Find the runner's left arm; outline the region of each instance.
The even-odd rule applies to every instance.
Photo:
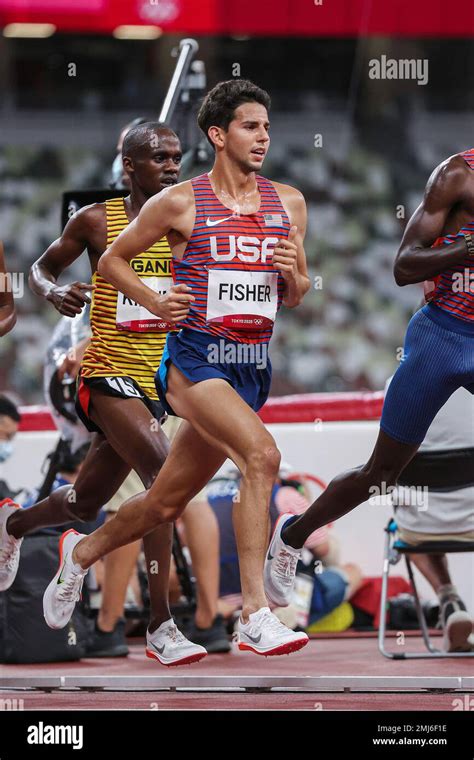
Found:
[[[273,253],[273,265],[281,274],[285,281],[283,304],[289,308],[295,307],[301,303],[304,296],[310,287],[310,281],[307,270],[306,258],[304,248],[304,240],[307,224],[307,215],[306,204],[302,195],[293,188],[280,186],[280,192],[285,203],[292,226],[287,239],[279,239]]]

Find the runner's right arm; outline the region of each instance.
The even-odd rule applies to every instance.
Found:
[[[184,319],[188,314],[190,305],[195,299],[190,293],[192,289],[185,285],[172,286],[169,292],[164,295],[159,295],[141,281],[139,277],[129,265],[130,261],[140,253],[145,251],[157,241],[163,238],[180,224],[180,219],[189,207],[189,196],[182,184],[163,191],[149,199],[144,205],[136,219],[123,230],[100,258],[98,268],[100,275],[126,296],[145,307],[149,311],[171,323],[176,323]]]
[[[408,284],[421,282],[436,276],[458,263],[462,263],[467,255],[467,247],[464,237],[449,245],[432,247],[436,240],[442,236],[449,214],[456,205],[463,201],[467,179],[472,171],[463,159],[455,155],[437,167],[428,181],[422,202],[408,222],[394,265],[394,274],[397,284],[401,286]]]
[[[42,256],[31,266],[29,278],[29,285],[34,292],[50,301],[60,314],[70,317],[74,317],[81,312],[86,303],[90,303],[90,299],[85,292],[95,289],[93,284],[76,281],[59,287],[57,280],[62,272],[66,269],[80,256],[87,247],[90,234],[92,216],[98,213],[93,207],[89,206],[80,210],[72,216],[66,225],[60,237],[52,243]]]

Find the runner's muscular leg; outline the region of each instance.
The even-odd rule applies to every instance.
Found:
[[[153,485],[149,490],[127,500],[120,509],[115,519],[102,526],[77,544],[73,553],[74,560],[84,568],[90,567],[99,558],[119,547],[145,536],[160,524],[176,519],[182,512],[188,503],[209,481],[225,460],[225,454],[216,447],[208,443],[187,421],[183,421],[172,443],[168,457]]]
[[[8,531],[17,539],[40,528],[67,523],[78,519],[85,521],[93,520],[102,506],[112,498],[127,476],[131,467],[122,459],[102,434],[94,433],[89,450],[86,456],[74,486],[66,485],[59,488],[37,504],[27,509],[15,510],[8,522]]]
[[[339,475],[331,481],[327,488],[305,513],[281,531],[283,540],[293,548],[301,548],[312,531],[344,515],[366,500],[374,487],[394,485],[400,473],[411,460],[419,448],[419,443],[403,443],[402,438],[422,441],[436,415],[454,391],[460,386],[459,375],[445,370],[434,375],[427,375],[422,369],[432,360],[432,343],[420,329],[419,319],[425,316],[419,311],[411,321],[407,331],[405,343],[405,357],[390,383],[385,397],[379,433],[372,455],[366,464]],[[447,340],[447,352],[451,351],[451,339]]]
[[[243,620],[247,619],[248,614],[268,604],[263,587],[263,567],[268,538],[268,514],[271,492],[279,470],[280,454],[274,441],[255,412],[249,407],[225,380],[215,379],[193,384],[173,365],[169,370],[167,399],[177,413],[189,420],[200,434],[209,441],[216,441],[237,466],[242,474],[239,502],[233,505],[233,521],[238,551],[243,601]]]
[[[76,546],[74,559],[84,567],[90,566],[99,556],[150,531],[156,523],[176,519],[189,501],[209,480],[228,455],[233,460],[243,474],[240,503],[235,511],[235,527],[241,562],[242,588],[247,600],[244,615],[267,604],[263,590],[262,571],[268,531],[268,508],[272,487],[278,471],[280,455],[272,438],[257,416],[226,382],[218,379],[192,384],[174,367],[170,367],[168,400],[178,414],[190,421],[182,425],[171,448],[170,454],[155,483],[148,493],[129,500],[121,510],[112,524],[103,526]]]
[[[124,460],[136,471],[146,488],[150,488],[165,461],[169,448],[169,442],[159,424],[142,401],[136,398],[123,399],[96,392],[91,398],[90,414],[92,418],[106,434],[109,441]],[[151,633],[163,622],[171,617],[168,601],[169,573],[172,548],[173,525],[169,522],[159,526],[143,538],[150,592],[151,618],[149,629]]]
[[[341,517],[369,498],[375,488],[393,486],[401,472],[417,452],[419,445],[399,442],[380,429],[375,447],[370,458],[366,464],[340,474],[331,481],[326,489],[302,516],[289,525],[282,533],[284,541],[295,548],[300,548],[313,531]]]

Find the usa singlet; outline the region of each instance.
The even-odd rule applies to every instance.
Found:
[[[455,265],[444,271],[435,278],[425,283],[425,296],[427,301],[434,303],[440,308],[460,319],[474,323],[474,264],[472,258],[466,257],[466,261]],[[465,233],[474,234],[474,218],[455,234],[449,234],[438,239],[434,245],[438,246],[451,244],[461,237]],[[474,170],[474,148],[460,154],[470,168]]]
[[[194,228],[181,260],[172,259],[175,284],[183,283],[191,287],[195,300],[187,317],[179,326],[240,342],[264,343],[270,340],[276,315],[282,303],[284,284],[282,276],[273,268],[272,259],[273,250],[279,238],[287,238],[290,222],[273,184],[261,175],[256,177],[261,199],[260,209],[254,214],[240,215],[222,204],[214,193],[207,173],[191,180],[195,198],[196,214]]]

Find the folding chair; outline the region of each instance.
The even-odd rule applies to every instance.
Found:
[[[462,553],[469,553],[474,552],[474,542],[458,541],[429,541],[413,546],[396,538],[397,525],[395,520],[391,518],[385,529],[386,534],[383,566],[380,617],[380,624],[378,638],[378,645],[380,653],[389,659],[412,659],[474,657],[474,652],[444,652],[433,646],[429,634],[428,628],[418,593],[409,554]],[[390,566],[398,563],[402,556],[404,556],[410,581],[412,585],[417,615],[424,642],[428,651],[419,653],[390,652],[385,648],[387,595]]]

